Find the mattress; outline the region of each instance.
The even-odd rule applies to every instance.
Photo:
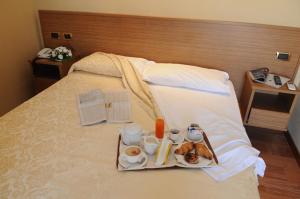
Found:
[[[99,198],[114,199],[121,198],[125,199],[146,198],[221,198],[259,198],[256,177],[253,168],[249,168],[235,176],[223,182],[216,182],[202,170],[188,169],[176,169],[129,172],[120,172],[115,167],[118,136],[118,129],[124,126],[124,124],[100,124],[86,127],[80,126],[80,120],[75,97],[80,93],[99,88],[104,89],[119,89],[124,87],[120,78],[108,77],[81,72],[74,72],[41,93],[16,108],[7,114],[0,118],[0,198]],[[137,97],[132,94],[133,112],[133,119],[146,130],[151,131],[154,127],[154,119],[152,114]]]

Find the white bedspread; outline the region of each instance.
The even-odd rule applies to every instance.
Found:
[[[240,115],[238,104],[232,83],[230,81],[231,89],[231,95],[224,95],[187,89],[155,85],[150,85],[151,91],[166,121],[169,128],[185,129],[190,123],[198,123],[206,132],[215,151],[220,163],[218,167],[204,169],[208,174],[218,181],[224,180],[244,170],[250,166],[255,166],[258,174],[263,176],[265,167],[264,161],[259,157],[258,159],[259,151],[252,147],[243,125]]]

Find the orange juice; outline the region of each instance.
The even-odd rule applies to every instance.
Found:
[[[159,117],[156,121],[156,129],[155,134],[157,138],[162,139],[164,135],[164,120],[160,118]]]

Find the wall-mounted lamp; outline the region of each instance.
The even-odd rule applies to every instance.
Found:
[[[276,58],[283,61],[288,61],[289,59],[290,54],[287,52],[277,52],[276,54]]]

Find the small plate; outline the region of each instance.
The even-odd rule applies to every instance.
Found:
[[[183,142],[185,138],[183,134],[181,133],[179,134],[179,138],[175,141],[173,141],[170,137],[170,133],[168,133],[168,137],[170,141],[171,141],[173,145],[177,145],[182,143]]]
[[[198,143],[203,141],[204,140],[203,135],[202,133],[202,138],[197,140],[189,139],[188,137],[188,133],[186,129],[184,132],[184,139],[190,142]]]
[[[119,158],[119,164],[125,169],[141,169],[145,167],[148,161],[148,156],[143,152],[141,152],[143,157],[141,162],[134,163],[130,163],[126,160],[122,154],[120,154],[118,160]]]
[[[187,162],[184,158],[184,155],[179,155],[175,153],[174,154],[175,158],[177,162],[181,164],[183,166],[191,168],[201,168],[214,166],[212,165],[213,161],[214,160],[211,160],[204,158],[200,156],[198,156],[199,162],[196,164],[191,164]],[[183,143],[179,145],[175,148],[174,152],[177,148],[180,148]]]

